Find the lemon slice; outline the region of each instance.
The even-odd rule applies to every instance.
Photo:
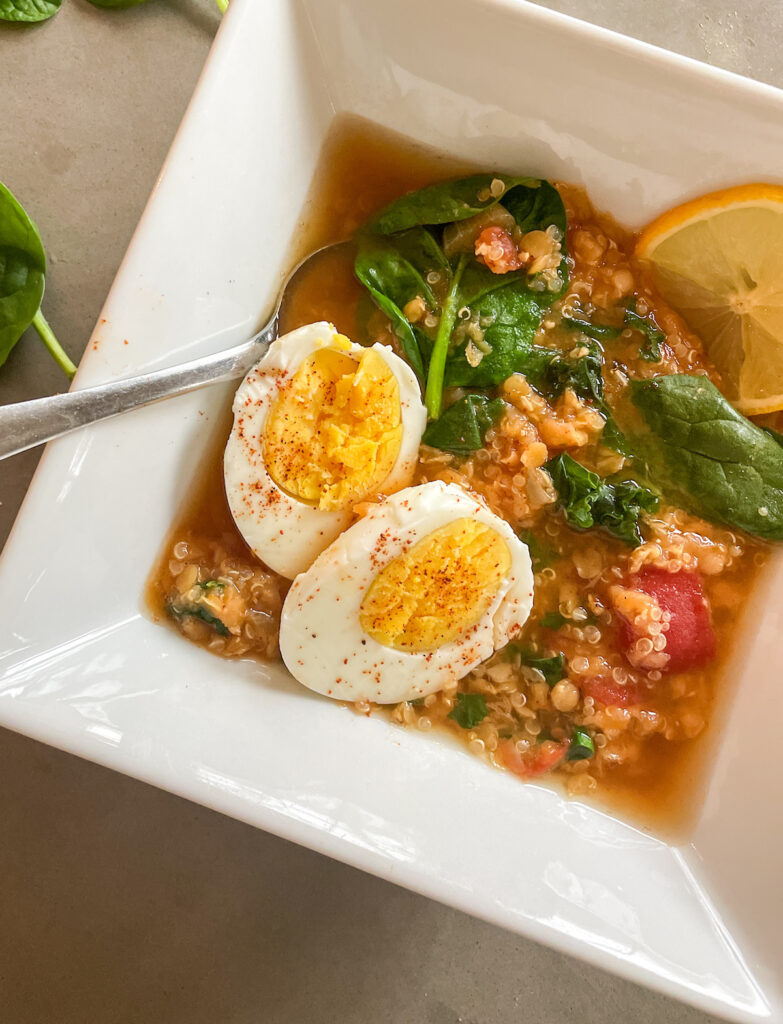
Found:
[[[702,339],[713,362],[722,375],[725,395],[743,413],[756,415],[783,409],[783,186],[759,183],[717,191],[676,207],[652,222],[639,236],[635,255],[650,262],[660,292]]]

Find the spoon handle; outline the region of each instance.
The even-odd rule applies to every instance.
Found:
[[[214,383],[237,379],[262,357],[271,342],[277,335],[277,316],[251,340],[233,348],[170,368],[67,393],[0,407],[0,460],[41,444],[86,425],[162,399],[186,393]]]

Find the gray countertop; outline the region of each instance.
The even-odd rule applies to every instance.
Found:
[[[0,1020],[9,1024],[333,1024],[504,1024],[521,1020],[537,1024],[709,1023],[711,1018],[588,966],[192,804],[0,729],[0,921]],[[198,76],[220,18],[211,0],[157,0],[130,11],[100,11],[79,0],[68,0],[54,20],[37,27],[0,26],[0,94],[3,98],[0,179],[20,196],[37,221],[50,257],[45,312],[71,356],[78,361]],[[727,0],[703,0],[698,6],[670,0],[556,0],[553,8],[777,85],[783,85],[783,10],[775,0],[745,0],[739,11]],[[0,404],[61,390],[65,379],[30,332],[0,371]],[[0,545],[8,534],[36,464],[35,452],[0,464]]]

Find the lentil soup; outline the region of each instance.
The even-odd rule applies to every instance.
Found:
[[[624,430],[639,425],[639,415],[628,400],[628,381],[686,372],[721,384],[696,335],[659,298],[646,271],[633,257],[634,236],[592,206],[582,189],[557,182],[567,219],[568,286],[546,310],[534,341],[540,350],[576,365],[595,358],[602,389],[579,387],[567,375],[559,387],[541,388],[532,373],[515,372],[486,391],[486,400],[501,400],[479,448],[465,453],[422,443],[413,483],[444,481],[476,494],[526,542],[532,555],[535,585],[533,609],[519,636],[466,675],[419,699],[400,702],[388,709],[394,722],[424,730],[447,730],[492,764],[528,779],[546,776],[561,780],[570,795],[591,795],[648,827],[681,828],[694,808],[706,766],[707,737],[728,683],[725,670],[736,628],[737,609],[743,607],[768,548],[738,529],[715,525],[650,494],[622,443],[607,444],[607,409],[616,411]],[[218,656],[278,659],[280,614],[290,584],[255,558],[234,523],[223,486],[221,460],[227,425],[192,494],[188,497],[148,583],[147,599],[152,614]],[[325,147],[291,260],[325,243],[348,238],[376,212],[405,193],[472,170],[356,119],[338,120]],[[382,343],[404,357],[406,351],[386,314],[371,303],[354,273],[354,254],[340,250],[317,261],[295,280],[281,314],[281,333],[322,319],[361,344]],[[638,503],[638,517],[607,529],[583,529],[563,510],[562,487],[576,487],[574,472],[587,472],[586,480],[619,480],[614,492]],[[542,281],[556,284],[560,255],[558,232],[532,231],[520,238]],[[483,228],[475,247],[492,273],[518,268],[491,265],[510,258],[497,223]],[[484,325],[468,311],[462,330],[467,353],[480,366]],[[426,327],[427,302],[407,304],[404,315]],[[442,402],[447,412],[466,392],[447,383]],[[370,701],[356,701],[356,710],[364,715],[382,710]]]

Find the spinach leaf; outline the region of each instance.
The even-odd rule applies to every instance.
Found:
[[[552,687],[565,677],[565,656],[561,653],[548,657],[539,657],[523,650],[522,655],[522,663],[528,667],[536,669],[542,673],[548,686]]]
[[[780,432],[770,427],[761,427],[762,430],[775,440],[777,444],[783,446],[783,433]]]
[[[502,200],[505,207],[511,213],[521,230],[525,233],[554,225],[565,239],[567,219],[563,202],[557,189],[547,180],[518,179],[516,184],[509,186]]]
[[[377,234],[388,235],[419,225],[443,225],[467,219],[493,206],[502,198],[503,204],[507,205],[511,190],[518,188],[529,190],[538,189],[541,183],[538,179],[526,177],[516,177],[490,173],[486,173],[438,183],[407,194],[392,202],[378,213],[368,224],[369,229]],[[492,183],[497,180],[502,181],[504,188],[503,192],[496,196],[491,193]]]
[[[32,321],[39,309],[44,289],[46,259],[42,244],[35,226],[9,190],[0,183],[0,364],[4,363],[15,344]]]
[[[595,755],[595,745],[593,739],[588,731],[582,728],[576,728],[572,735],[569,748],[566,757],[566,761],[574,761],[587,759]]]
[[[562,557],[560,552],[548,545],[530,530],[518,530],[517,535],[522,542],[525,543],[528,548],[534,571],[547,567],[554,561]]]
[[[550,183],[527,177],[482,174],[430,186],[397,199],[369,221],[361,231],[360,257],[357,261],[357,276],[392,321],[406,355],[420,374],[426,366],[425,402],[431,420],[440,417],[443,386],[487,387],[501,382],[516,370],[521,358],[529,350],[545,309],[555,301],[567,284],[568,270],[564,245],[558,276],[546,281],[543,274],[528,275],[524,270],[497,275],[471,254],[463,253],[449,263],[439,243],[444,226],[472,217],[501,200],[523,232],[555,228],[564,241],[567,215],[558,192]],[[438,270],[446,287],[435,339],[405,320],[404,308],[418,275],[425,284],[430,270]],[[458,311],[483,330],[482,357],[476,362],[458,334],[453,338]],[[378,255],[391,249],[398,255],[396,260]]]
[[[631,480],[624,480],[614,483],[605,480],[585,468],[565,452],[545,464],[551,476],[568,523],[577,530],[585,530],[599,526],[632,547],[641,544],[643,540],[639,524],[640,517],[645,512],[654,511],[658,505],[658,498],[654,493]]]
[[[523,367],[544,313],[535,297],[517,286],[511,285],[485,295],[478,305],[479,316],[490,324],[484,329],[484,341],[490,349],[476,366],[471,366],[467,360],[464,347],[455,348],[447,357],[445,369],[445,387],[489,387],[500,383]]]
[[[568,328],[579,331],[591,339],[600,341],[605,340],[615,340],[620,336],[622,329],[618,327],[613,327],[606,325],[594,324],[587,320],[563,316],[562,323]]]
[[[0,0],[0,21],[23,23],[33,23],[45,21],[54,15],[60,8],[62,0]]]
[[[636,312],[637,298],[633,297],[627,302],[623,317],[623,327],[597,324],[583,319],[564,316],[562,322],[564,326],[579,331],[592,339],[600,341],[615,340],[620,337],[623,329],[628,328],[642,332],[645,336],[645,342],[640,348],[640,357],[646,361],[657,362],[661,359],[661,345],[666,339],[666,334],[657,323],[652,312],[643,317]]]
[[[555,630],[559,630],[564,625],[571,621],[558,612],[547,612],[539,621],[539,625],[544,628]]]
[[[603,381],[601,351],[597,344],[593,343],[587,346],[587,351],[584,355],[571,359],[559,355],[549,364],[548,375],[553,397],[557,397],[569,387],[579,396],[603,406]]]
[[[72,377],[76,368],[58,343],[41,311],[40,306],[44,290],[46,263],[45,252],[35,225],[10,191],[0,182],[0,366],[4,363],[13,348],[26,329],[32,324],[61,368]]]
[[[569,358],[554,350],[539,346],[532,346],[520,361],[519,372],[524,373],[530,384],[550,399],[556,398],[569,386],[577,395],[594,403],[606,420],[601,439],[603,444],[627,456],[632,454],[630,444],[618,427],[611,410],[604,398],[601,351],[597,343],[592,343],[585,354],[574,359]]]
[[[645,335],[646,341],[640,348],[640,355],[642,359],[651,362],[660,362],[662,355],[660,346],[666,339],[666,334],[659,326],[651,313],[644,317],[640,316],[636,311],[636,300],[634,297],[629,303],[624,316],[624,323],[626,327],[640,331]]]
[[[482,695],[474,694],[467,694],[459,692],[456,695],[456,704],[449,713],[447,717],[455,721],[464,729],[471,729],[481,722],[489,712],[485,699]]]
[[[630,382],[631,397],[651,432],[638,442],[652,477],[672,496],[704,518],[771,540],[783,540],[783,448],[768,432],[756,426],[735,410],[712,383],[704,376],[671,375]]]
[[[498,422],[504,413],[505,404],[501,398],[490,400],[486,395],[470,394],[460,399],[443,412],[438,420],[431,422],[426,429],[422,438],[423,442],[433,447],[459,455],[467,455],[483,447],[486,432]]]
[[[430,288],[410,262],[392,250],[378,249],[371,251],[360,249],[355,262],[355,273],[360,282],[366,287],[374,301],[390,320],[395,334],[400,342],[404,355],[422,384],[425,378],[423,361],[417,338],[413,328],[402,311],[402,307],[418,295],[435,304]]]
[[[171,603],[167,605],[167,610],[172,617],[178,619],[189,617],[198,619],[211,627],[219,636],[228,636],[230,631],[220,619],[201,605],[197,604],[182,606],[178,606]]]

